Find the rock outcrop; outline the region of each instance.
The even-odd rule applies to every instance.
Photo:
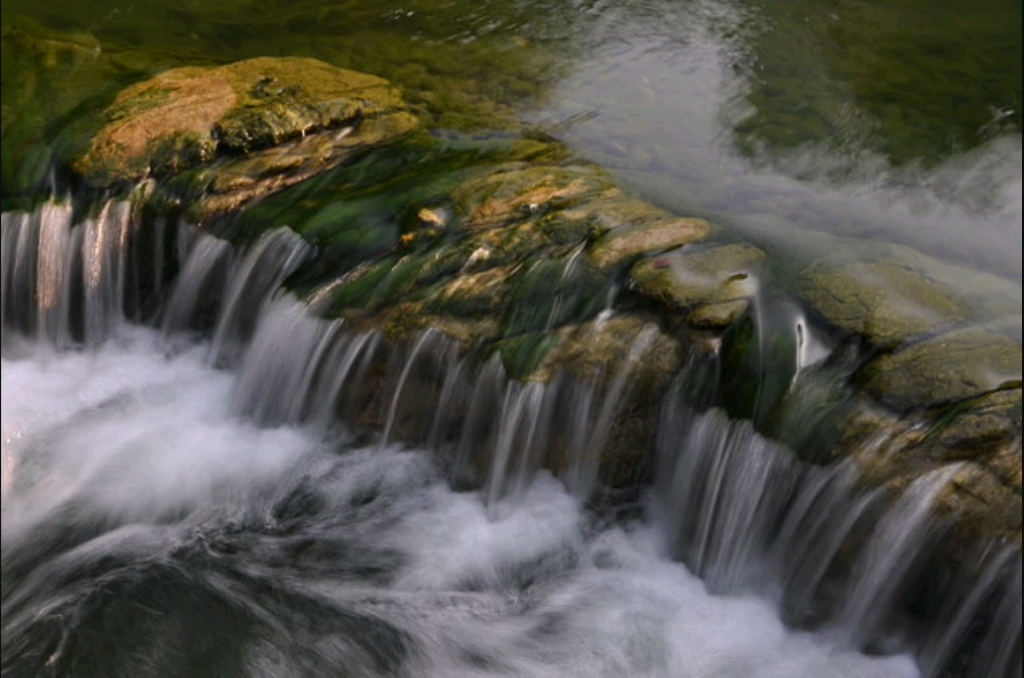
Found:
[[[90,184],[100,187],[152,177],[163,178],[190,172],[187,183],[200,194],[194,213],[198,220],[234,211],[251,201],[300,182],[341,164],[363,149],[393,141],[417,127],[417,120],[406,108],[398,91],[382,78],[334,67],[311,58],[282,57],[252,59],[214,68],[189,67],[173,69],[124,89],[102,115],[105,123],[74,167]]]
[[[125,88],[104,112],[104,123],[73,167],[94,187],[156,178],[151,200],[184,208],[196,222],[252,231],[286,223],[319,247],[319,256],[292,283],[324,315],[345,318],[347,328],[379,330],[396,345],[409,345],[428,328],[447,336],[480,366],[500,360],[503,375],[525,384],[550,384],[566,376],[600,394],[615,393],[599,443],[600,477],[611,486],[634,483],[648,462],[661,397],[695,345],[708,352],[711,400],[734,416],[749,417],[762,432],[786,442],[808,463],[821,464],[852,456],[872,485],[896,488],[946,462],[964,462],[942,505],[975,535],[1021,535],[1020,285],[937,261],[903,246],[837,239],[812,249],[820,254],[801,259],[733,240],[703,219],[676,216],[625,192],[605,170],[573,157],[563,145],[537,133],[512,139],[444,141],[412,132],[419,123],[387,81],[301,58],[261,58],[213,68],[179,68]],[[322,191],[304,180],[338,168]],[[553,453],[547,464],[558,471],[566,461]],[[378,393],[375,420],[387,408]]]

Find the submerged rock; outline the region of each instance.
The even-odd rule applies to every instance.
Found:
[[[893,348],[913,337],[940,331],[945,327],[965,320],[986,321],[1020,313],[1020,287],[1007,280],[941,262],[904,246],[851,240],[835,240],[827,253],[798,271],[793,280],[794,291],[830,323],[843,330],[862,336],[875,346]]]
[[[284,188],[337,165],[361,148],[391,141],[415,128],[418,120],[407,111],[398,91],[382,78],[337,68],[308,57],[255,58],[215,68],[175,68],[123,90],[104,114],[105,126],[95,135],[88,150],[73,165],[95,187],[154,176],[167,176],[203,166],[206,172],[194,180],[211,192],[201,211],[206,215],[235,209],[250,200]]]
[[[885,404],[899,411],[939,405],[971,398],[1021,381],[1021,343],[1007,336],[990,330],[973,328],[948,333],[907,346],[893,353],[877,357],[862,369],[860,379],[865,389]]]
[[[723,327],[735,321],[746,311],[749,298],[756,293],[756,277],[765,255],[759,248],[745,244],[731,244],[695,250],[683,249],[653,258],[642,259],[632,268],[630,275],[639,290],[649,297],[656,299],[672,308],[692,311],[688,317],[693,325],[707,327]]]

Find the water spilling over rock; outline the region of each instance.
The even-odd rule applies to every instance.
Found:
[[[674,674],[689,666],[701,676],[723,671],[911,675],[910,652],[928,674],[1020,674],[1020,336],[996,311],[956,298],[917,267],[877,268],[908,295],[888,306],[819,263],[782,275],[769,251],[730,239],[704,219],[678,217],[630,196],[597,167],[569,157],[550,139],[520,139],[494,150],[466,141],[475,162],[436,182],[400,173],[445,152],[434,139],[404,138],[412,119],[386,82],[366,76],[351,94],[353,74],[307,60],[258,60],[212,69],[178,69],[123,91],[78,169],[94,184],[154,177],[125,196],[79,205],[50,199],[33,211],[2,214],[4,672],[318,674],[352,666],[369,675],[564,673]],[[778,597],[787,624],[816,631],[812,639],[783,629],[772,607],[753,595]],[[746,614],[760,639],[737,645],[725,639]],[[175,193],[193,172],[208,173],[199,192]],[[295,221],[267,220],[278,198]],[[290,69],[323,77],[289,86]],[[340,191],[341,200],[321,207],[319,190]],[[373,117],[400,121],[374,136]],[[334,81],[328,102],[306,100]],[[278,193],[236,215],[241,205]],[[717,613],[688,616],[691,605]],[[950,349],[968,357],[949,364]]]

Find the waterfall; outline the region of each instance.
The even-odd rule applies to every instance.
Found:
[[[842,614],[844,624],[854,635],[855,642],[862,645],[870,640],[872,634],[879,631],[886,615],[891,612],[893,600],[915,562],[922,554],[930,536],[930,515],[936,497],[962,468],[962,464],[949,464],[915,479],[878,523],[871,538],[854,567],[853,581],[848,588],[847,601]]]
[[[287,227],[268,231],[243,252],[208,233],[186,226],[177,228],[178,274],[159,313],[147,320],[158,323],[166,342],[195,331],[209,336],[208,364],[235,369],[229,404],[235,416],[264,426],[295,425],[322,431],[341,426],[351,435],[372,437],[377,454],[386,455],[403,445],[426,445],[452,489],[479,492],[489,520],[497,523],[526,498],[542,469],[557,476],[580,506],[601,489],[604,454],[636,369],[650,350],[658,331],[653,325],[641,330],[618,361],[590,379],[556,371],[546,382],[510,379],[497,351],[481,357],[435,329],[423,331],[404,344],[341,319],[323,318],[308,304],[283,288],[285,281],[315,255],[315,249]],[[730,419],[722,409],[707,407],[718,371],[716,354],[680,373],[665,397],[652,456],[654,509],[660,517],[673,555],[706,581],[709,590],[723,594],[778,587],[785,620],[800,627],[838,627],[852,645],[885,650],[917,649],[926,673],[939,676],[968,653],[971,670],[985,675],[1020,675],[1020,548],[1012,544],[994,546],[980,562],[956,570],[961,577],[939,615],[917,639],[901,637],[901,592],[909,588],[941,535],[933,504],[961,467],[949,464],[920,477],[899,493],[865,489],[852,459],[824,468],[798,460],[789,448],[758,433],[752,421]],[[134,239],[139,227],[128,201],[111,201],[76,225],[70,205],[52,200],[33,212],[2,215],[2,268],[0,272],[4,350],[17,335],[44,340],[59,349],[82,345],[94,348],[116,334],[126,317],[126,297],[132,293],[131,257],[150,257],[164,269],[164,230],[150,247]],[[790,387],[814,371],[828,351],[803,316],[789,309],[781,320],[795,322],[795,352],[787,379]],[[567,257],[547,325],[563,312],[564,285],[579,265],[578,251]],[[769,394],[758,391],[755,418],[764,415]],[[760,369],[771,361],[761,347]],[[712,375],[707,385],[697,374]]]
[[[97,215],[72,225],[73,208],[68,204],[50,200],[32,213],[3,213],[2,218],[2,295],[3,337],[5,345],[11,332],[47,340],[59,349],[80,342],[93,347],[109,338],[123,321],[130,241],[136,225],[130,201],[111,200],[105,203]]]
[[[200,234],[186,258],[173,292],[164,310],[162,327],[165,334],[183,331],[192,328],[202,310],[203,305],[207,305],[207,313],[215,317],[219,309],[218,305],[225,293],[232,257],[232,248],[228,242],[207,234]]]
[[[312,253],[312,249],[299,235],[287,228],[283,227],[266,232],[246,254],[238,266],[232,273],[213,335],[211,349],[211,361],[215,364],[233,364],[254,331],[260,308],[267,298],[275,293],[285,278],[296,270]]]

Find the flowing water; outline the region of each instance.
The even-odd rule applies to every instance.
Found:
[[[81,323],[91,299],[106,300],[122,289],[129,248],[120,239],[82,238],[79,251],[40,237],[6,259],[3,378],[3,666],[9,675],[314,675],[341,670],[357,675],[762,675],[911,676],[920,670],[902,648],[923,646],[930,671],[941,670],[996,594],[1019,606],[1019,581],[1006,583],[1005,571],[1019,555],[1002,549],[931,633],[907,644],[891,631],[902,610],[896,599],[929,549],[931,504],[959,468],[954,464],[920,478],[889,508],[856,487],[852,466],[803,470],[788,451],[714,409],[697,415],[672,390],[660,423],[657,481],[650,490],[610,492],[595,485],[596,459],[625,381],[651,341],[643,331],[605,389],[570,379],[524,384],[508,379],[497,360],[474,369],[440,333],[423,332],[396,363],[376,333],[347,332],[342,321],[320,320],[278,285],[309,247],[287,229],[272,230],[240,254],[182,226],[183,273],[170,295],[162,331],[126,322],[121,302],[103,306],[105,325]],[[982,641],[996,654],[978,670],[1002,673],[1019,666],[1020,614],[999,608]],[[396,365],[376,443],[360,442],[359,403],[374,397],[373,374]],[[8,229],[19,244],[69,216],[52,204]],[[190,332],[209,280],[223,267],[208,339]],[[837,595],[834,569],[856,526],[862,533],[854,564]],[[55,299],[49,298],[51,246],[72,262]],[[554,478],[541,464],[563,437],[570,441],[564,475]],[[65,308],[46,325],[24,309],[26,298],[42,313]],[[130,214],[124,205],[111,202],[100,214]],[[872,644],[889,650],[874,658],[858,650]],[[818,631],[787,629],[783,616]],[[685,369],[677,380],[682,388],[696,384]],[[87,219],[73,234],[102,227]]]
[[[788,262],[861,239],[908,245],[947,262],[1002,277],[1019,301],[1021,270],[1021,4],[989,0],[966,9],[955,3],[843,1],[411,2],[386,8],[363,2],[4,2],[2,288],[2,676],[391,676],[1021,676],[1021,560],[1019,544],[987,542],[950,576],[937,552],[949,526],[935,515],[933,504],[963,468],[954,462],[921,476],[895,497],[865,487],[852,461],[813,467],[757,431],[771,394],[757,391],[751,422],[711,406],[721,364],[694,355],[664,398],[652,457],[627,491],[605,488],[598,471],[615,414],[656,333],[641,328],[615,368],[587,380],[559,372],[547,383],[517,381],[497,358],[479,362],[440,332],[422,332],[405,345],[315,313],[329,286],[300,301],[286,282],[311,259],[311,247],[268,207],[254,212],[262,236],[228,240],[166,219],[142,223],[128,201],[81,193],[60,165],[119,87],[165,68],[267,55],[307,55],[390,78],[441,137],[516,135],[524,120],[606,166],[647,199],[687,214],[702,213]],[[822,386],[818,366],[831,349],[798,309],[762,290],[755,310],[761,363],[792,390]],[[598,324],[616,316],[617,288],[586,289],[579,248],[565,256],[537,327],[556,328],[579,304],[593,305]],[[376,193],[334,199],[321,214],[365,213],[376,237],[390,238]],[[774,332],[795,335],[795,364],[773,365],[767,352]],[[334,175],[286,205],[299,210],[334,190]],[[23,75],[21,57],[47,64],[59,82]],[[45,53],[23,52],[18,29],[44,36]],[[798,411],[782,439],[797,439],[812,412]]]
[[[20,343],[3,363],[3,460],[4,674],[149,675],[317,675],[340,670],[351,675],[759,675],[916,676],[910,657],[869,658],[836,636],[786,630],[772,601],[746,592],[717,597],[672,554],[669,522],[641,519],[658,498],[637,496],[615,506],[624,518],[601,514],[549,473],[533,468],[525,475],[529,451],[544,435],[538,422],[550,397],[540,385],[488,384],[501,392],[492,470],[482,491],[454,492],[447,481],[441,451],[393,445],[358,446],[345,429],[324,425],[325,416],[278,406],[308,402],[331,408],[372,343],[305,315],[300,305],[282,297],[263,306],[254,336],[236,372],[215,369],[222,356],[216,341],[177,343],[151,328],[111,325],[109,341],[91,351],[57,351],[48,343]],[[226,292],[219,328],[232,321],[238,289],[252,290],[249,262],[281,239],[270,237],[239,262]],[[438,337],[425,333],[414,346],[393,396],[388,431],[411,368]],[[717,534],[759,530],[745,513]],[[312,385],[308,367],[322,361],[335,367]],[[217,264],[201,240],[192,256]],[[745,562],[734,555],[718,555],[726,566]],[[505,493],[504,476],[517,488]]]

